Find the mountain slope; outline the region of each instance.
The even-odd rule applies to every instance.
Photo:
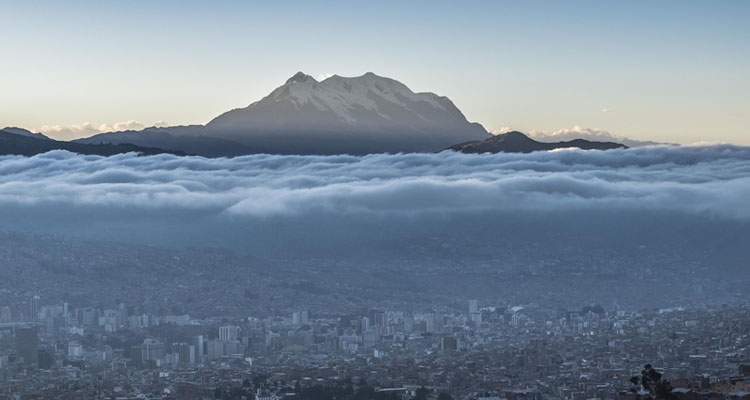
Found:
[[[132,144],[88,144],[58,141],[50,139],[44,136],[40,137],[33,134],[31,136],[15,133],[16,129],[4,129],[0,131],[0,155],[18,155],[31,156],[54,150],[65,150],[82,154],[107,156],[130,152],[136,152],[148,155],[167,153],[183,155],[186,153],[167,151],[157,148],[137,146]]]
[[[467,153],[493,153],[504,152],[527,153],[535,151],[545,151],[563,148],[577,148],[587,150],[602,150],[622,148],[627,148],[627,146],[617,143],[611,142],[599,142],[582,139],[576,139],[569,141],[556,142],[550,143],[544,142],[540,142],[530,138],[521,132],[514,131],[503,134],[499,134],[482,141],[475,141],[462,143],[451,146],[447,149]]]
[[[481,125],[468,122],[462,113],[448,98],[429,93],[415,93],[398,81],[369,73],[353,78],[333,76],[320,82],[300,71],[264,98],[245,107],[223,113],[204,126],[181,127],[150,129],[118,138],[121,132],[96,135],[79,141],[85,143],[124,143],[123,139],[135,144],[148,144],[205,155],[231,155],[260,153],[291,154],[319,154],[438,151],[454,143],[485,139],[490,136]],[[221,141],[222,145],[212,144],[213,150],[208,152],[194,146],[195,138],[203,138],[205,147],[214,141]]]
[[[2,129],[3,132],[19,135],[36,138],[40,139],[44,139],[51,140],[50,138],[41,133],[35,133],[28,130],[22,128],[12,127],[7,127]]]
[[[205,126],[197,126],[181,126],[161,128],[147,128],[141,131],[126,131],[102,133],[91,137],[72,141],[76,143],[95,144],[138,144],[139,146],[152,147],[173,151],[177,151],[210,157],[237,156],[254,153],[250,148],[234,141],[201,134],[205,132]]]

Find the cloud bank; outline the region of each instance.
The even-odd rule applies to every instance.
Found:
[[[676,212],[743,221],[750,220],[750,147],[714,145],[709,146],[660,147],[604,151],[585,151],[571,150],[525,154],[470,155],[457,153],[350,156],[288,156],[262,155],[214,159],[165,155],[142,157],[131,154],[110,157],[82,156],[59,150],[32,157],[0,156],[0,207],[13,207],[34,216],[37,209],[77,209],[96,214],[178,212],[247,220],[318,215],[355,216],[362,215],[423,215],[519,211],[542,212],[562,212],[569,210]]]

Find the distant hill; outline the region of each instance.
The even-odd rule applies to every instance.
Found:
[[[209,157],[230,157],[251,154],[255,153],[252,148],[230,140],[203,135],[206,127],[199,125],[181,126],[158,128],[153,127],[138,131],[123,131],[103,133],[87,138],[75,140],[72,143],[97,144],[136,144],[140,146],[165,149],[169,151],[182,152]]]
[[[105,133],[75,141],[81,143],[130,143],[143,146],[152,146],[210,156],[229,156],[258,153],[287,154],[362,154],[388,152],[428,152],[437,151],[455,143],[484,139],[490,136],[480,124],[468,122],[459,109],[447,98],[431,93],[415,93],[398,81],[369,73],[356,77],[348,78],[335,75],[320,82],[300,71],[264,98],[245,107],[223,113],[204,126],[150,128],[140,131]]]
[[[18,155],[31,156],[53,150],[65,150],[82,154],[107,156],[130,152],[137,152],[146,155],[151,155],[165,153],[169,153],[179,155],[185,155],[185,152],[180,152],[166,151],[159,148],[137,146],[132,144],[87,144],[59,141],[53,140],[41,134],[35,134],[23,129],[15,128],[5,128],[0,131],[0,155]]]
[[[3,132],[19,135],[36,138],[40,139],[44,139],[51,140],[50,138],[41,133],[35,133],[25,129],[16,127],[7,127],[2,129]]]
[[[465,153],[497,153],[501,152],[524,153],[528,153],[536,151],[546,151],[564,148],[577,148],[587,150],[604,150],[622,148],[629,148],[622,144],[611,142],[601,142],[578,139],[567,141],[549,143],[537,141],[518,131],[513,131],[506,133],[496,135],[481,141],[474,141],[457,144],[449,147],[448,149]]]

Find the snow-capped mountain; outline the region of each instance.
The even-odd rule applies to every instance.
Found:
[[[327,154],[344,153],[361,154],[383,152],[436,151],[457,143],[485,139],[490,136],[481,125],[468,122],[462,113],[448,98],[429,93],[415,93],[398,81],[368,73],[359,77],[347,78],[334,75],[320,82],[300,71],[264,98],[246,107],[229,111],[215,118],[205,126],[150,128],[140,132],[100,134],[80,141],[92,143],[113,142],[146,143],[168,149],[204,154],[195,144],[198,137],[204,145],[207,140],[220,140],[221,144],[212,144],[208,155],[231,155],[255,153],[308,154]]]

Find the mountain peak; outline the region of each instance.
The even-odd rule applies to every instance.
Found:
[[[317,82],[312,76],[306,74],[301,71],[299,71],[294,75],[286,81],[286,84],[289,84],[297,82],[306,82],[310,80]]]
[[[246,131],[265,135],[274,132],[287,132],[309,136],[312,131],[328,133],[334,132],[343,133],[347,139],[358,131],[369,140],[427,142],[445,139],[446,145],[462,139],[484,139],[488,134],[481,126],[470,124],[450,100],[428,93],[415,93],[405,85],[393,79],[379,76],[371,71],[357,77],[347,77],[333,76],[320,82],[300,71],[264,98],[243,109],[237,109],[221,115],[209,122],[208,127],[235,140]],[[417,136],[407,140],[404,136]]]
[[[369,72],[357,77],[332,76],[319,82],[315,78],[300,71],[263,98],[243,108],[238,108],[219,115],[203,127],[190,128],[170,127],[149,130],[138,135],[129,134],[126,139],[132,143],[199,153],[193,145],[198,139],[235,154],[271,153],[276,154],[364,154],[386,152],[436,151],[454,143],[486,139],[489,135],[481,125],[469,122],[457,107],[447,98],[430,93],[416,93],[398,81]],[[114,135],[125,140],[122,134],[107,133],[87,139],[91,144],[103,140],[111,141]],[[212,156],[218,153],[211,149]]]

